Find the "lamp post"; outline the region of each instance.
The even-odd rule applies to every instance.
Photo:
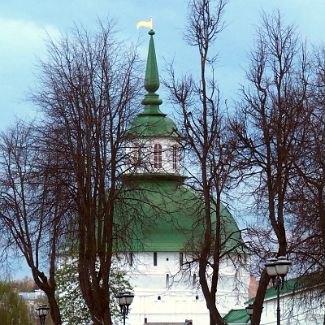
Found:
[[[282,256],[279,256],[281,257],[268,259],[265,265],[267,273],[271,277],[273,286],[276,289],[277,293],[277,325],[280,325],[280,292],[283,288],[284,283],[284,279],[287,274],[289,270],[289,265],[290,267],[291,263],[286,257]]]
[[[49,309],[50,309],[47,305],[43,304],[44,305],[40,305],[36,310],[38,314],[40,320],[40,324],[43,325],[45,324],[47,314]]]
[[[249,315],[250,320],[250,322],[253,314],[254,308],[253,304],[250,304],[245,308],[248,315]]]
[[[124,293],[120,293],[115,297],[119,300],[118,301],[120,307],[121,313],[123,316],[123,324],[125,325],[125,323],[126,315],[127,315],[129,311],[129,307],[131,304],[135,295],[130,292],[122,292]]]

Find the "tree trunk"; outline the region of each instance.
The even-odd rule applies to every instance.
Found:
[[[261,315],[263,311],[263,304],[266,290],[270,279],[266,271],[267,270],[264,270],[261,275],[258,288],[253,305],[254,305],[253,311],[254,310],[251,321],[251,325],[259,325],[261,320]]]
[[[49,294],[47,294],[48,301],[50,308],[50,314],[54,325],[61,325],[62,323],[60,312],[55,296],[55,293],[53,292]]]

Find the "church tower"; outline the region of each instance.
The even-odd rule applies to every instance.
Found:
[[[129,173],[133,175],[142,177],[168,178],[172,178],[176,179],[181,178],[181,155],[180,138],[175,123],[165,114],[158,107],[163,103],[156,92],[160,86],[158,69],[153,36],[156,33],[151,29],[149,32],[150,38],[144,85],[147,93],[142,101],[144,108],[132,122],[128,132],[130,140],[127,153],[129,157]]]
[[[161,100],[156,92],[159,88],[159,79],[153,35],[155,31],[149,30],[150,38],[144,85],[147,92],[142,101],[143,109],[131,123],[128,132],[128,140],[126,152],[128,157],[124,188],[125,196],[120,208],[116,212],[116,221],[119,225],[118,235],[127,237],[127,248],[121,251],[125,252],[122,265],[129,279],[135,295],[126,324],[138,325],[149,324],[184,324],[186,319],[191,319],[195,325],[209,325],[209,315],[203,295],[200,288],[197,266],[193,263],[188,271],[188,260],[192,261],[194,252],[198,251],[205,232],[203,218],[204,205],[200,194],[183,184],[184,177],[181,172],[182,154],[181,137],[174,122],[160,110]],[[222,313],[228,312],[230,308],[247,300],[246,292],[236,293],[235,270],[227,259],[222,267],[222,278],[219,295],[219,307]],[[223,206],[222,215],[223,232],[226,250],[243,243],[236,223],[229,211]],[[242,271],[241,278],[245,283],[249,275]],[[212,218],[214,221],[217,215],[213,213]]]

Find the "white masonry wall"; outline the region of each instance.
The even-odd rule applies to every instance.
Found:
[[[180,271],[180,255],[176,252],[157,252],[157,266],[154,265],[154,252],[147,253],[137,253],[133,254],[133,265],[126,266],[127,274],[130,275],[130,282],[133,287],[135,297],[130,309],[129,318],[126,323],[131,325],[143,325],[146,317],[148,322],[183,322],[187,319],[191,319],[194,325],[209,325],[209,316],[203,295],[199,287],[197,274],[194,270],[191,274],[182,274]],[[230,260],[222,262],[218,294],[218,307],[223,316],[232,308],[240,308],[248,298],[249,273],[242,269],[236,270]],[[132,260],[128,258],[128,263]]]
[[[281,325],[324,325],[325,299],[316,288],[314,292],[307,292],[301,291],[294,294],[291,293],[280,296],[280,307]],[[277,325],[276,317],[277,301],[276,296],[265,300],[263,304],[263,310],[261,318],[261,325]]]

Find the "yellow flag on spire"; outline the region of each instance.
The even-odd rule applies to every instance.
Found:
[[[153,29],[153,24],[152,19],[151,17],[149,21],[139,21],[136,26],[137,26],[137,30],[138,29],[141,27],[145,27],[151,29]]]

